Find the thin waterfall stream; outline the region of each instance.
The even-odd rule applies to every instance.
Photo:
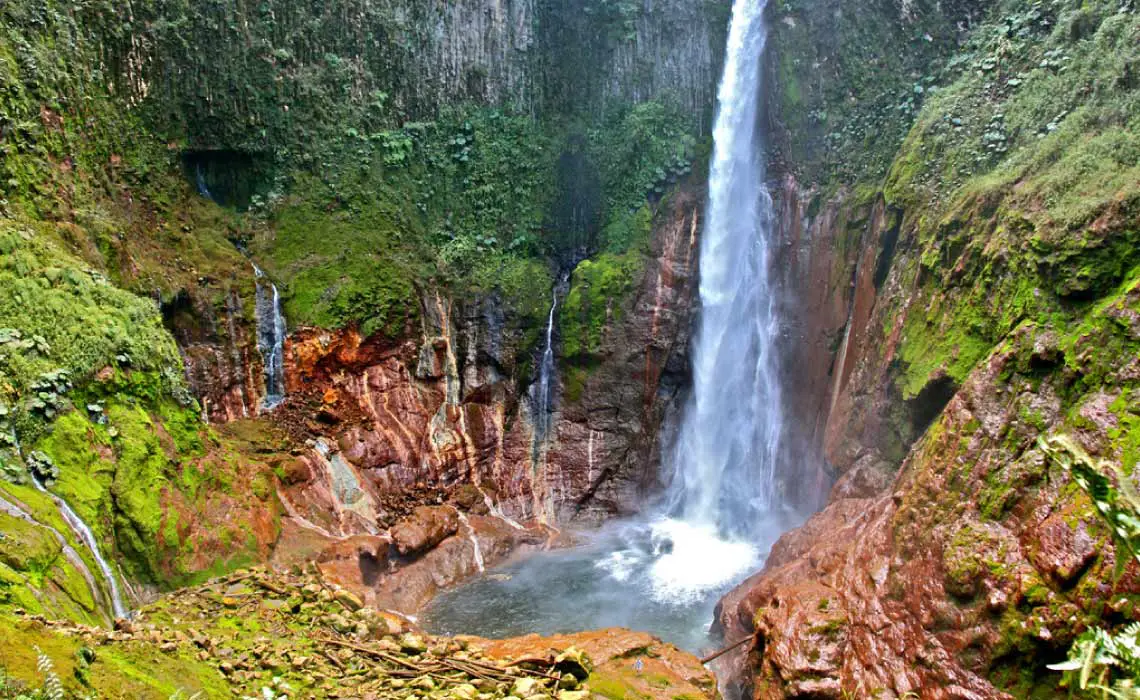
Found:
[[[49,497],[55,504],[65,522],[83,544],[90,552],[108,586],[112,611],[115,618],[125,618],[128,614],[128,609],[125,604],[116,578],[110,565],[100,553],[96,539],[90,528],[82,518],[60,497],[49,491],[33,474],[32,481],[35,487]]]
[[[555,370],[554,337],[554,327],[558,304],[558,284],[556,284],[552,293],[552,301],[547,322],[544,351],[541,359],[535,399],[537,417],[536,422],[536,443],[546,438],[550,427],[551,399],[551,381]]]
[[[674,447],[663,455],[665,491],[661,505],[638,521],[614,523],[582,536],[586,543],[576,548],[537,555],[506,566],[463,587],[441,594],[422,616],[431,631],[500,637],[528,632],[546,634],[617,625],[646,630],[691,651],[709,646],[708,629],[717,598],[763,564],[766,551],[780,534],[798,521],[796,514],[781,504],[777,458],[783,426],[775,348],[780,328],[776,289],[769,275],[773,204],[766,188],[762,140],[757,132],[761,86],[761,60],[767,35],[763,17],[766,0],[735,0],[718,100],[707,212],[700,246],[700,318],[692,349],[693,385]],[[554,361],[549,327],[542,369]],[[548,399],[550,386],[540,379],[540,397]]]
[[[262,357],[264,366],[265,394],[261,404],[261,410],[268,411],[274,409],[284,400],[285,394],[284,365],[284,346],[286,335],[286,324],[281,308],[280,296],[276,285],[269,280],[258,266],[253,265],[255,276],[255,307],[257,326],[257,347]]]

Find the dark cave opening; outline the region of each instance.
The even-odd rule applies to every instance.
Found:
[[[228,149],[204,150],[187,150],[182,153],[182,165],[184,175],[199,194],[212,200],[222,206],[244,211],[249,209],[256,196],[265,196],[270,179],[268,158],[262,154]]]

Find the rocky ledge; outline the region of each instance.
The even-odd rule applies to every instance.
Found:
[[[283,573],[260,569],[242,571],[166,597],[109,630],[17,614],[0,619],[18,642],[0,647],[0,664],[11,676],[0,678],[0,690],[55,682],[82,696],[147,698],[192,697],[243,697],[467,700],[587,700],[625,697],[696,700],[717,698],[715,682],[698,660],[646,634],[615,629],[545,638],[534,635],[508,640],[433,637],[420,631],[408,617],[368,607],[354,593],[327,581],[314,566]]]

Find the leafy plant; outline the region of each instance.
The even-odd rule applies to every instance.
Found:
[[[1063,434],[1039,439],[1038,445],[1050,459],[1071,473],[1075,482],[1087,493],[1099,513],[1111,527],[1119,549],[1125,550],[1140,562],[1140,499],[1128,473],[1120,465],[1105,459],[1097,463],[1074,441]],[[1101,697],[1122,700],[1140,700],[1140,689],[1136,685],[1140,675],[1140,623],[1134,623],[1114,632],[1099,628],[1089,629],[1074,642],[1064,662],[1048,665],[1050,669],[1069,673],[1079,689],[1099,691]],[[1108,475],[1116,476],[1115,484]]]
[[[1075,481],[1091,498],[1097,511],[1110,525],[1118,545],[1140,561],[1140,496],[1133,485],[1130,477],[1121,465],[1108,460],[1095,461],[1074,441],[1066,435],[1056,435],[1049,438],[1040,438],[1038,444],[1048,457],[1072,474]],[[1115,476],[1115,482],[1109,479],[1109,475]]]
[[[65,695],[62,683],[55,671],[53,661],[38,647],[36,647],[37,657],[37,670],[43,675],[44,681],[41,697],[45,700],[64,700]]]
[[[1066,661],[1048,666],[1052,670],[1074,673],[1078,689],[1100,691],[1102,698],[1115,698],[1119,700],[1140,700],[1140,688],[1136,687],[1136,680],[1140,675],[1140,623],[1134,623],[1115,633],[1111,633],[1103,629],[1091,629],[1081,636],[1071,647]]]

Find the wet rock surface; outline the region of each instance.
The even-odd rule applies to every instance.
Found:
[[[1140,592],[1140,569],[1131,557],[1118,551],[1111,533],[1088,497],[1037,443],[1041,435],[1068,434],[1090,453],[1120,460],[1119,421],[1132,420],[1137,378],[1118,358],[1119,345],[1135,348],[1136,336],[1124,325],[1109,321],[1140,305],[1140,289],[1135,282],[1097,310],[1081,329],[1060,338],[1050,329],[1025,323],[974,370],[913,450],[887,488],[876,492],[874,480],[857,475],[874,464],[853,466],[833,492],[831,505],[775,544],[765,569],[725,597],[718,608],[718,626],[728,640],[755,636],[747,649],[726,658],[725,672],[734,691],[755,698],[840,698],[849,693],[895,697],[1004,699],[1059,692],[1060,675],[1044,667],[1064,658],[1075,637],[1108,618],[1137,619],[1131,600]],[[1034,361],[1046,345],[1079,362],[1042,366]],[[1090,384],[1077,377],[1097,377]]]
[[[453,508],[441,506],[421,506],[416,508],[412,515],[400,521],[389,530],[399,555],[407,556],[421,553],[435,546],[448,537],[456,533],[459,526],[458,512]]]
[[[628,293],[607,301],[614,305],[589,356],[559,360],[550,429],[542,436],[536,429],[529,385],[535,379],[520,371],[526,358],[525,336],[495,295],[460,302],[432,293],[423,298],[424,336],[397,342],[363,337],[353,329],[329,330],[301,328],[292,333],[285,349],[287,400],[271,417],[290,432],[295,446],[293,458],[282,464],[282,499],[290,513],[334,537],[375,533],[393,526],[417,505],[457,499],[464,510],[499,513],[511,519],[555,525],[573,520],[595,521],[636,512],[658,484],[659,446],[687,382],[687,339],[696,292],[695,269],[701,193],[692,185],[681,189],[656,213],[648,247]],[[428,546],[396,542],[405,555]]]

